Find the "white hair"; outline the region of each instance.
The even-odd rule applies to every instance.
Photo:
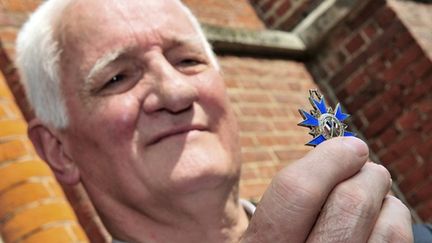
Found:
[[[60,79],[60,57],[62,50],[58,40],[55,35],[56,28],[65,9],[74,0],[47,0],[33,13],[21,30],[17,38],[16,47],[17,58],[16,63],[23,84],[31,104],[37,117],[43,122],[58,128],[66,128],[69,122],[69,117],[67,112],[64,98],[61,90]],[[220,67],[210,45],[205,36],[197,19],[188,8],[179,0],[177,0],[191,22],[203,44],[206,53],[209,57],[212,65],[219,71]]]
[[[47,123],[56,127],[65,127],[68,121],[63,97],[62,96],[59,83],[60,67],[60,57],[61,51],[59,47],[59,42],[55,39],[54,32],[54,28],[58,21],[62,12],[72,0],[50,0],[43,3],[31,16],[18,35],[16,45],[17,58],[16,62],[22,81],[30,102],[36,114],[42,121]]]

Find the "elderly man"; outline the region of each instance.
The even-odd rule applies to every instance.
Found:
[[[323,143],[303,158],[284,169],[276,176],[253,215],[247,213],[238,197],[238,186],[241,162],[236,122],[228,101],[222,76],[214,56],[198,25],[197,21],[179,0],[49,0],[35,12],[20,34],[17,46],[18,65],[37,116],[29,125],[29,134],[39,154],[50,166],[61,183],[70,184],[83,183],[108,230],[115,239],[127,242],[384,242],[412,242],[409,210],[399,201],[388,194],[391,183],[390,175],[384,167],[368,161],[368,147],[357,138],[339,138]]]

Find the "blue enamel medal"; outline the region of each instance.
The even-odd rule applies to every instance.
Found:
[[[325,98],[315,89],[311,89],[313,90],[309,90],[310,95],[309,100],[313,108],[309,113],[301,109],[299,111],[304,120],[297,125],[311,128],[309,133],[314,138],[305,145],[312,146],[316,146],[328,139],[335,137],[342,136],[355,136],[355,134],[346,130],[347,126],[343,121],[344,121],[350,116],[342,112],[339,102],[336,106],[335,110],[334,110],[326,105]]]

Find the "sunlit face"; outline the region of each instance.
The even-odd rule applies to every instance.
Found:
[[[237,180],[240,166],[236,123],[232,112],[229,107],[222,76],[212,65],[196,32],[187,16],[174,0],[136,1],[97,0],[89,1],[75,1],[68,9],[62,21],[60,39],[64,50],[62,54],[62,89],[65,95],[70,124],[64,132],[65,153],[78,164],[82,181],[89,188],[94,188],[129,203],[139,203],[168,195],[185,194],[214,188]]]

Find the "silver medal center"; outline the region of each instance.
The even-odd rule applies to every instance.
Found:
[[[319,129],[322,135],[327,139],[329,139],[335,137],[342,136],[344,130],[343,126],[339,120],[333,115],[328,113],[321,115],[319,119]]]

